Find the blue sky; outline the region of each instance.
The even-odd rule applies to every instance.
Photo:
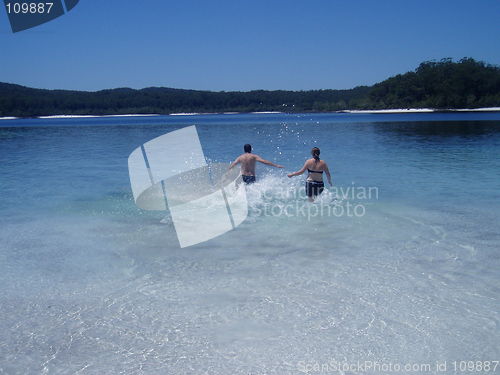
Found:
[[[125,0],[82,0],[72,11],[57,19],[32,29],[12,34],[4,8],[0,10],[0,81],[36,87],[87,90],[121,87],[140,88],[154,86],[225,91],[235,90],[272,89],[302,90],[327,88],[340,89],[373,84],[396,74],[415,69],[421,61],[450,57],[458,59],[466,56],[500,65],[500,0],[461,1],[457,0],[396,0],[313,0],[309,1],[255,0],[180,1],[160,0],[129,1]]]

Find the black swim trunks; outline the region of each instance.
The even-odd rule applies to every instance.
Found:
[[[242,175],[242,177],[243,181],[247,184],[250,184],[256,182],[256,180],[255,176],[246,175]]]
[[[305,187],[306,191],[306,195],[309,197],[313,197],[317,196],[323,192],[324,188],[324,184],[323,182],[315,181],[306,181],[306,185]]]

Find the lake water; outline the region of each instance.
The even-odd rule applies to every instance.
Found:
[[[65,119],[1,120],[0,131],[0,374],[221,374],[390,373],[386,368],[359,368],[352,364],[368,361],[381,365],[426,366],[412,373],[437,373],[436,360],[448,367],[439,373],[453,373],[453,362],[500,360],[500,113],[433,113],[429,114],[305,114],[301,115],[267,114]],[[256,154],[285,166],[284,171],[258,165],[258,183],[247,188],[249,216],[237,229],[195,246],[180,248],[169,212],[143,211],[134,205],[126,160],[132,151],[148,140],[188,125],[196,125],[205,155],[210,162],[228,163],[242,152],[242,144],[251,143]],[[299,193],[303,191],[304,176],[288,179],[285,174],[301,168],[313,146],[321,147],[321,157],[329,164],[335,184],[315,204],[307,204]],[[318,213],[321,200],[340,203],[345,212]],[[353,365],[337,372],[334,364]],[[358,210],[347,213],[348,204]]]

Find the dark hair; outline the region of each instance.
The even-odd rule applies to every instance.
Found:
[[[245,144],[244,147],[244,151],[248,153],[250,153],[252,150],[252,146],[249,144]]]
[[[318,147],[314,147],[313,149],[312,147],[311,153],[313,157],[316,161],[319,161],[320,159],[319,154],[320,156],[320,149]]]

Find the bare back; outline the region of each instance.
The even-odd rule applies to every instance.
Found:
[[[255,176],[255,172],[256,162],[259,157],[257,155],[250,153],[245,153],[241,155],[240,155],[237,160],[241,165],[241,173],[242,175],[251,176]]]
[[[323,182],[323,173],[325,174],[330,185],[332,185],[331,176],[327,163],[321,160],[317,160],[313,158],[307,160],[302,168],[298,171],[291,173],[287,175],[289,178],[301,175],[307,171],[308,172],[307,181]]]
[[[313,158],[306,160],[305,167],[309,170],[307,179],[309,180],[321,182],[323,181],[323,173],[316,173],[310,171],[325,172],[329,172],[328,169],[327,164],[323,161],[321,160],[317,161]]]

